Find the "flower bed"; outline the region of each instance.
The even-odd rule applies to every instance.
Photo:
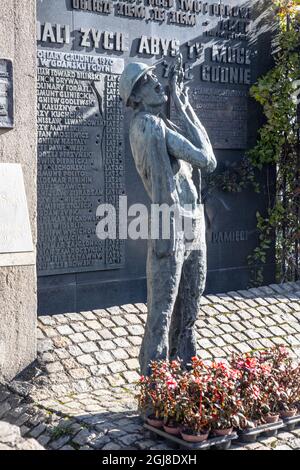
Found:
[[[216,437],[232,435],[237,430],[242,439],[252,441],[261,433],[275,433],[284,425],[280,418],[292,426],[300,420],[300,364],[293,361],[284,347],[278,347],[245,355],[234,355],[230,361],[204,361],[194,356],[191,361],[190,370],[183,369],[180,360],[151,362],[151,375],[147,377],[141,376],[138,386],[139,390],[138,396],[139,406],[147,421],[152,427],[189,443],[203,442]]]

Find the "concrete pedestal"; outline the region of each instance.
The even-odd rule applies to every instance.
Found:
[[[13,69],[13,94],[8,98],[13,100],[14,123],[5,127],[3,122],[0,127],[0,164],[16,163],[21,165],[24,178],[27,205],[29,213],[30,229],[34,248],[36,243],[36,85],[35,0],[24,0],[20,2],[13,2],[9,0],[2,0],[0,12],[0,59],[11,59]],[[35,253],[33,248],[29,256],[21,252],[8,254],[3,247],[0,251],[0,379],[11,379],[35,359],[36,351],[36,284]],[[5,95],[3,99],[3,85],[1,103],[2,115],[5,114]],[[5,217],[1,217],[0,233],[4,233]],[[0,80],[4,81],[6,77],[1,76]]]

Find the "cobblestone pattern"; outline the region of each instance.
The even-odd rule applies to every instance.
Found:
[[[145,324],[147,310],[144,303],[93,311],[40,317],[38,329],[38,362],[17,380],[9,384],[9,389],[0,386],[0,419],[20,427],[23,436],[36,438],[46,449],[78,449],[82,450],[103,449],[151,449],[156,450],[171,449],[165,441],[152,439],[148,432],[144,432],[134,396],[134,383],[138,377],[137,371],[138,363],[137,358]],[[203,297],[201,310],[197,324],[199,355],[204,358],[223,358],[234,352],[246,352],[279,344],[287,345],[295,356],[300,356],[300,282]],[[260,439],[254,444],[242,446],[234,444],[232,449],[252,450],[257,449],[265,450],[274,449],[279,450],[300,449],[300,428],[290,433],[283,431],[276,437]]]
[[[138,355],[146,321],[147,309],[144,304],[136,304],[93,311],[40,317],[38,329],[38,342],[39,363],[45,374],[36,380],[36,384],[47,385],[48,389],[58,396],[71,391],[82,393],[104,387],[117,386],[135,382],[138,378]],[[241,291],[203,297],[201,310],[196,324],[198,341],[199,356],[205,359],[229,357],[233,352],[245,353],[255,349],[260,349],[282,344],[290,348],[295,355],[300,356],[300,282],[251,289],[247,291]]]
[[[138,354],[143,335],[147,309],[144,304],[139,304],[85,312],[40,317],[38,328],[38,363],[44,374],[35,379],[35,384],[45,386],[58,396],[72,391],[82,393],[92,390],[133,383],[138,379]]]

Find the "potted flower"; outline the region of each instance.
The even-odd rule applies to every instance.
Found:
[[[200,361],[199,363],[196,358],[194,358],[192,369],[189,375],[187,384],[185,398],[182,402],[183,412],[184,412],[183,427],[181,433],[183,439],[189,442],[201,442],[208,439],[211,426],[210,404],[208,400],[207,389],[207,385],[209,381],[209,369]]]
[[[237,381],[239,377],[239,373],[234,369],[230,367],[227,363],[221,361],[211,363],[211,377],[208,386],[208,398],[211,406],[212,426],[212,430],[216,436],[223,436],[232,434],[233,430],[233,427],[238,425],[240,420],[243,416],[240,409],[240,402],[239,391],[237,385]]]
[[[180,395],[180,385],[179,381],[175,377],[170,374],[166,379],[164,386],[163,412],[164,420],[164,430],[170,434],[174,435],[178,435],[180,434],[182,418],[181,398]]]
[[[168,365],[168,372],[165,374],[163,388],[163,406],[164,426],[164,430],[170,434],[174,435],[178,435],[180,434],[184,413],[184,404],[186,397],[185,393],[186,389],[186,373],[182,370],[180,361],[171,361]]]
[[[296,415],[298,411],[297,408],[297,402],[300,396],[300,365],[294,363],[285,347],[278,347],[273,350],[273,371],[277,378],[279,393],[279,409],[281,418],[290,418]]]
[[[181,435],[184,440],[188,442],[201,442],[207,440],[209,435],[210,427],[210,418],[208,414],[206,409],[202,406],[198,411],[194,407],[190,407],[184,419],[184,425],[181,431]]]
[[[150,365],[151,372],[149,377],[141,376],[139,383],[139,392],[138,397],[139,407],[147,416],[146,420],[152,427],[164,427],[165,431],[171,434],[179,434],[182,414],[180,402],[181,393],[180,384],[181,379],[184,373],[183,372],[180,361],[152,361]]]
[[[261,379],[261,371],[259,353],[257,354],[248,354],[240,356],[233,355],[231,362],[231,370],[237,374],[238,378],[236,385],[239,396],[239,409],[242,414],[237,427],[241,429],[248,430],[255,428],[262,422],[262,402]],[[268,373],[266,367],[266,374]]]
[[[163,425],[163,412],[161,398],[161,394],[158,385],[153,382],[149,377],[141,376],[139,382],[139,394],[137,395],[139,411],[146,416],[146,421],[152,426],[160,429]]]
[[[138,384],[139,388],[139,392],[137,396],[139,408],[142,413],[146,415],[146,419],[149,424],[154,427],[159,428],[163,427],[164,421],[164,407],[165,387],[166,377],[169,373],[169,365],[167,361],[152,361],[150,364],[151,374],[148,376],[141,376]]]
[[[278,422],[281,414],[284,410],[288,411],[291,406],[292,409],[293,393],[293,386],[292,388],[293,377],[289,355],[285,347],[280,346],[271,349],[266,353],[264,353],[261,366],[262,373],[260,379],[261,385],[264,391],[263,402],[263,418],[264,422],[272,424]],[[265,373],[265,371],[267,364],[270,369],[269,373]]]

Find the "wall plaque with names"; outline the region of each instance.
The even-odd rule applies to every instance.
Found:
[[[12,61],[8,59],[0,59],[0,128],[13,128],[14,124],[13,87],[13,68]]]
[[[39,234],[37,256],[38,273],[47,275],[119,268],[123,261],[123,240],[99,240],[96,235],[97,218],[96,213],[99,204],[104,203],[118,207],[119,196],[124,195],[124,161],[123,110],[118,94],[119,78],[124,66],[124,59],[47,50],[38,51],[38,224]]]

